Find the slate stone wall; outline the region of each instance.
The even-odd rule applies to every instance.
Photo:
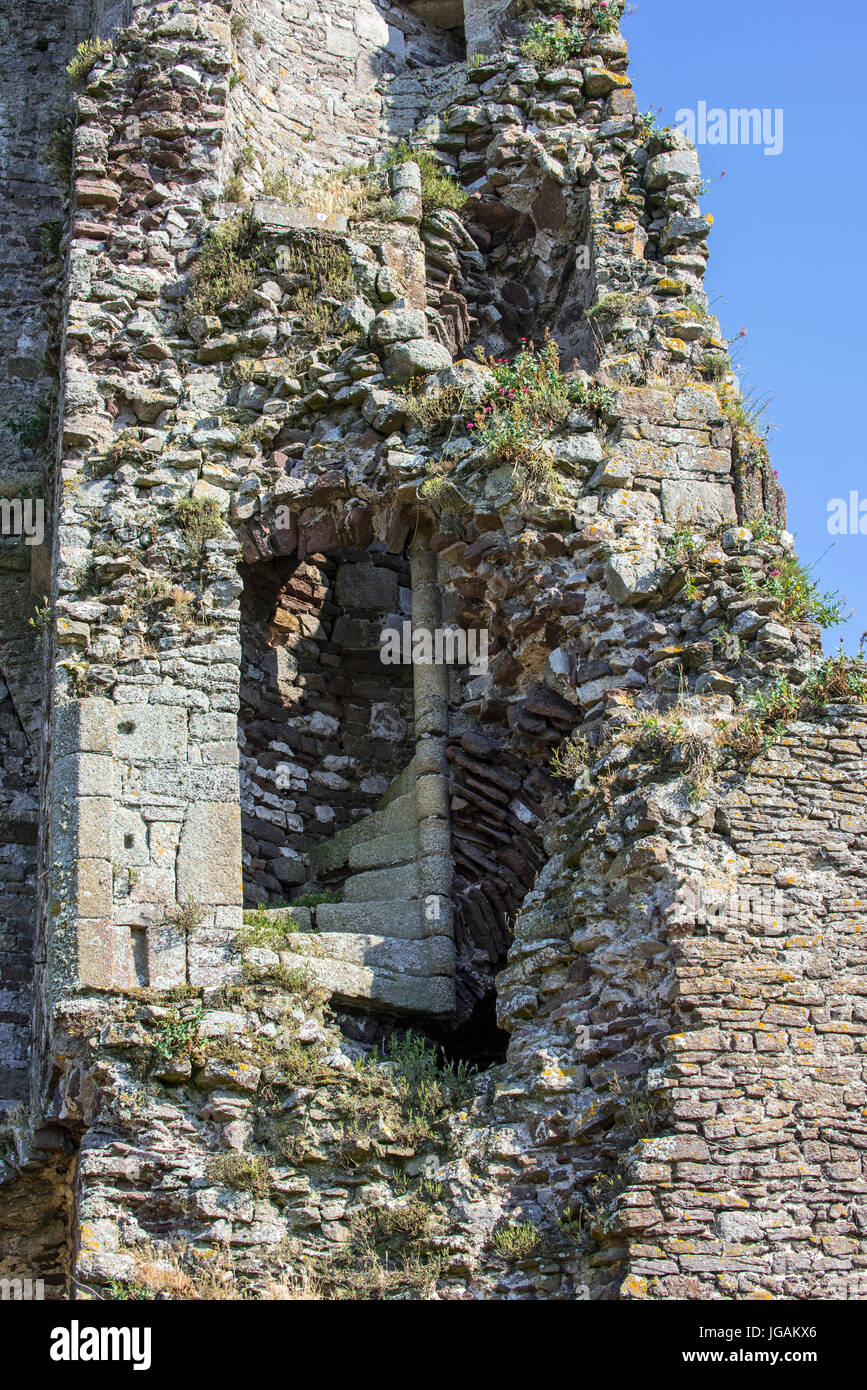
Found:
[[[702,286],[709,231],[695,150],[639,117],[620,33],[591,33],[574,68],[534,66],[519,45],[531,16],[466,25],[475,61],[452,61],[459,36],[363,6],[296,15],[285,5],[141,1],[79,95],[68,215],[54,273],[60,381],[41,718],[6,633],[8,792],[33,798],[22,734],[41,729],[38,964],[33,974],[33,1102],[4,1124],[0,1224],[15,1234],[13,1262],[136,1287],[179,1229],[200,1252],[230,1246],[237,1284],[258,1294],[381,1290],[458,1299],[861,1297],[863,1276],[862,1013],[864,707],[819,701],[743,753],[744,717],[761,691],[799,690],[822,665],[819,627],[770,591],[768,574],[795,555],[766,447],[738,421],[735,387]],[[365,862],[349,901],[315,908],[289,943],[272,916],[268,944],[251,944],[242,915],[242,808],[251,816],[248,891],[274,899],[284,883],[256,831],[264,805],[281,816],[279,851],[323,808],[348,822],[374,789],[307,791],[320,760],[374,756],[357,770],[383,777],[371,715],[337,733],[305,704],[295,762],[309,771],[302,811],[250,791],[278,750],[249,693],[280,609],[312,645],[291,675],[317,679],[360,619],[343,567],[372,552],[379,580],[413,569],[414,617],[488,631],[488,672],[416,670],[413,696],[391,693],[417,754],[412,781],[376,822],[379,842],[399,833],[401,863]],[[463,207],[431,209],[414,161],[371,179],[343,224],[270,197],[230,206],[226,185],[252,137],[259,143],[242,169],[254,192],[277,155],[302,179],[414,129],[464,184]],[[495,454],[474,411],[495,399],[497,356],[550,327],[564,340],[560,403],[533,416],[531,450]],[[465,1021],[494,996],[508,1054],[468,1082],[430,1066],[424,1097],[373,1049],[407,1016],[455,1053]],[[189,312],[205,246],[241,211],[249,266],[238,296]],[[7,930],[0,1047],[10,1100],[21,1096],[27,932]],[[42,183],[11,218],[24,305],[37,283],[32,220]],[[26,899],[33,851],[23,832],[4,862],[9,921]],[[0,326],[28,401],[39,386],[15,357],[24,322],[17,307]],[[324,995],[373,1008],[339,1030]],[[523,1230],[520,1258],[498,1233]]]

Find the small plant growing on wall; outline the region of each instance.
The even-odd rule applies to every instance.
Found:
[[[355,286],[351,259],[343,247],[321,236],[305,240],[289,248],[285,263],[287,273],[296,277],[294,299],[301,326],[312,337],[319,339],[333,335],[338,331],[335,315],[335,306],[355,294]]]
[[[336,890],[323,889],[319,891],[307,893],[294,898],[291,903],[286,905],[290,908],[295,907],[301,907],[312,908],[321,904],[333,904],[341,901],[341,894]]]
[[[458,181],[441,162],[433,152],[423,146],[414,146],[401,139],[390,151],[385,162],[385,167],[389,169],[407,162],[413,162],[418,165],[421,177],[422,207],[424,216],[429,216],[442,209],[460,212],[469,196]]]
[[[561,747],[553,753],[550,763],[552,774],[556,777],[567,778],[573,782],[584,775],[597,759],[588,739],[582,735],[576,735],[564,741]]]
[[[41,248],[44,261],[48,264],[57,259],[59,254],[63,236],[64,227],[62,221],[55,219],[42,226],[40,237]]]
[[[610,33],[617,30],[623,10],[622,0],[599,0],[589,11],[570,5],[566,7],[569,12],[536,21],[521,46],[522,55],[546,69],[567,65],[584,56],[595,33]]]
[[[533,24],[528,36],[521,45],[521,54],[546,69],[564,66],[584,55],[587,44],[587,34],[585,28],[576,17],[569,24],[561,14],[552,19],[542,19]]]
[[[266,1197],[270,1189],[270,1182],[268,1164],[265,1156],[237,1151],[224,1154],[212,1160],[209,1166],[209,1177],[214,1181],[245,1191],[256,1197]]]
[[[853,658],[842,651],[815,667],[800,685],[794,685],[783,675],[768,690],[755,692],[748,708],[733,721],[720,724],[717,739],[721,746],[730,750],[739,762],[748,763],[761,756],[784,735],[789,722],[813,718],[830,704],[864,703],[867,699],[867,655],[865,651],[866,633],[862,638],[861,647]]]
[[[534,1257],[542,1253],[543,1243],[541,1234],[533,1223],[525,1222],[500,1225],[494,1232],[491,1242],[492,1249],[509,1262],[520,1262]]]
[[[46,402],[39,401],[30,415],[7,418],[6,425],[17,441],[21,448],[34,450],[46,443],[49,434],[51,418],[50,408]]]
[[[37,640],[41,639],[50,626],[54,613],[53,608],[47,601],[37,607],[34,613],[28,620],[28,624],[33,631]]]
[[[241,214],[223,223],[208,234],[192,277],[184,308],[187,320],[197,315],[219,314],[228,304],[243,302],[255,287],[256,241],[249,214]]]
[[[92,70],[99,60],[113,52],[113,43],[99,38],[93,38],[79,44],[74,56],[66,68],[67,77],[74,88],[81,89],[85,86]]]
[[[301,926],[294,920],[289,912],[283,914],[277,913],[272,915],[263,905],[256,909],[243,912],[243,928],[236,934],[234,944],[239,951],[255,948],[266,948],[274,950],[286,949],[291,945],[290,937],[302,930]]]
[[[203,1015],[202,1007],[197,1005],[191,1009],[185,1009],[182,1014],[177,1008],[172,1008],[167,1018],[161,1022],[158,1030],[150,1039],[152,1063],[175,1061],[183,1057],[189,1057],[193,1045],[197,1038]]]
[[[823,628],[831,628],[843,621],[845,614],[845,602],[837,593],[823,592],[811,577],[809,570],[795,556],[787,555],[768,562],[757,573],[743,566],[742,573],[742,586],[745,593],[764,593],[779,600],[782,619],[789,621],[813,621]]]
[[[285,262],[286,273],[301,277],[309,282],[310,287],[316,294],[338,299],[345,298],[355,290],[351,259],[343,247],[323,237],[317,237],[289,247]]]
[[[234,204],[249,202],[245,183],[242,175],[236,171],[227,178],[223,191],[225,201]]]
[[[598,320],[608,324],[634,311],[640,301],[640,296],[626,294],[619,292],[614,292],[603,296],[597,303],[585,311],[585,316],[588,321]]]
[[[713,381],[721,380],[731,372],[731,363],[726,353],[709,350],[703,353],[700,369],[706,380]]]
[[[75,113],[67,113],[60,118],[56,128],[45,148],[43,158],[59,182],[65,185],[69,182],[72,168],[75,121]]]
[[[218,505],[212,498],[190,498],[181,499],[177,506],[176,513],[177,522],[192,556],[196,559],[200,559],[206,542],[224,534],[224,526]]]
[[[365,171],[360,165],[347,167],[317,174],[311,179],[301,180],[293,177],[287,169],[267,170],[263,176],[263,191],[265,196],[277,198],[291,205],[302,206],[312,217],[321,214],[326,218],[343,215],[349,217],[358,213],[366,195],[362,176]]]
[[[200,926],[205,916],[205,910],[197,905],[187,904],[177,909],[173,919],[174,925],[185,934],[188,934]]]
[[[491,390],[465,425],[475,444],[483,446],[492,462],[522,463],[538,455],[540,439],[548,428],[562,425],[574,408],[588,408],[603,412],[610,407],[613,398],[609,388],[589,384],[576,375],[568,376],[561,371],[557,344],[548,337],[539,351],[530,340],[509,360],[480,356],[494,376]]]

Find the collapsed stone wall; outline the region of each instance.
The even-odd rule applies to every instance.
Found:
[[[820,658],[816,624],[785,616],[764,577],[793,554],[782,497],[762,442],[736,425],[706,367],[725,348],[701,290],[710,220],[700,209],[696,152],[638,117],[620,34],[591,32],[582,61],[561,70],[534,66],[516,46],[529,21],[466,13],[474,61],[382,80],[384,130],[418,131],[467,185],[462,214],[426,210],[411,161],[374,180],[378,201],[329,232],[273,199],[257,199],[246,227],[251,280],[238,301],[186,312],[209,231],[236,210],[220,201],[249,116],[267,144],[288,132],[262,115],[267,49],[234,25],[230,3],[143,3],[79,97],[66,276],[64,391],[47,667],[39,946],[47,965],[35,974],[34,1093],[43,1127],[10,1129],[0,1218],[29,1195],[33,1166],[76,1147],[68,1252],[56,1232],[63,1181],[22,1238],[21,1265],[50,1228],[55,1272],[68,1260],[77,1293],[147,1281],[146,1267],[181,1239],[259,1295],[485,1298],[859,1296],[863,1253],[857,1108],[863,1104],[858,933],[863,872],[863,711],[832,710],[794,727],[745,772],[722,737],[757,690],[804,683]],[[398,702],[411,775],[375,810],[386,749],[309,703],[338,631],[362,620],[339,576],[368,554],[380,579],[413,571],[413,621],[489,631],[488,672],[420,670]],[[565,347],[562,409],[535,422],[536,465],[494,458],[466,426],[495,388],[491,364],[451,359],[469,348],[503,352],[548,326]],[[278,911],[242,925],[243,829],[248,833],[248,901],[274,901],[295,885],[292,851],[350,875],[346,901],[299,909],[290,932]],[[510,1047],[501,1065],[467,1079],[410,1065],[394,1027],[409,1016],[454,1055],[475,1025],[466,1054],[489,1062],[502,1052],[488,1017],[494,1001]],[[792,891],[795,920],[769,933],[764,917],[706,922],[695,894],[705,884]],[[302,729],[284,728],[301,786],[269,791],[289,689],[304,691]],[[377,784],[309,796],[315,769],[348,756]],[[586,762],[569,781],[554,776],[551,755],[579,732]],[[802,867],[794,886],[785,843],[767,833],[790,807],[785,827]],[[251,96],[237,80],[240,39],[253,42]],[[323,807],[343,833],[334,843],[306,832]],[[338,293],[323,292],[316,264],[342,265]],[[704,782],[691,777],[695,742],[713,750]],[[290,659],[273,627],[304,633]],[[427,424],[418,399],[450,406]],[[397,1036],[390,1061],[370,1048]],[[442,98],[418,121],[419,96]]]
[[[250,1014],[214,996],[192,1042],[193,1088],[183,1056],[166,1063],[152,1049],[166,1018],[189,1007],[134,1007],[137,1022],[104,1026],[99,1039],[110,1060],[99,1095],[101,1124],[112,1127],[114,1147],[86,1145],[79,1167],[82,1238],[79,1275],[90,1287],[118,1278],[135,1284],[159,1226],[146,1194],[154,1185],[152,1125],[174,1136],[171,1148],[160,1147],[160,1170],[188,1179],[165,1186],[158,1220],[207,1249],[226,1243],[238,1278],[272,1296],[344,1296],[357,1280],[366,1298],[437,1290],[439,1298],[862,1298],[863,1178],[853,1139],[863,1104],[860,913],[835,868],[863,874],[859,833],[864,803],[864,711],[830,711],[823,723],[798,727],[747,776],[731,780],[718,811],[687,800],[677,777],[634,766],[632,787],[601,801],[596,793],[552,831],[553,855],[518,920],[508,969],[499,982],[501,1019],[511,1036],[506,1064],[477,1078],[458,1115],[438,1117],[426,1135],[410,1139],[396,1113],[369,1095],[391,1075],[365,1079],[366,1049],[329,1028],[316,1001],[274,990],[252,1026]],[[714,872],[722,894],[738,881],[744,865],[757,894],[738,920],[724,913],[704,922],[696,912],[696,880]],[[227,1190],[217,1179],[226,1142],[241,1156],[256,1152],[268,1169],[268,1188]],[[517,1264],[491,1243],[497,1229],[524,1223],[545,1235]],[[140,1096],[130,1067],[143,1048],[152,1061],[150,1095]],[[829,760],[838,742],[853,774],[842,796]],[[91,1005],[75,1030],[96,1037]],[[358,1236],[372,1222],[376,1260]],[[286,1052],[268,1018],[295,1039]],[[779,817],[800,801],[813,815]],[[815,818],[819,782],[825,820]],[[647,808],[639,821],[635,782]],[[791,864],[807,864],[807,886]],[[794,835],[794,854],[779,835]]]

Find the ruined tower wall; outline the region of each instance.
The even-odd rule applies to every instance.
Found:
[[[629,1271],[623,1290],[628,1297],[862,1299],[867,1295],[863,1158],[865,1011],[864,907],[867,744],[863,708],[829,709],[820,723],[791,726],[781,746],[770,750],[742,786],[724,796],[716,816],[717,848],[738,876],[738,890],[722,876],[723,890],[716,913],[696,914],[699,882],[693,877],[685,908],[671,915],[678,1006],[685,1028],[665,1040],[666,1059],[653,1080],[672,1107],[673,1132],[638,1145],[617,1228],[629,1240]]]
[[[86,1286],[139,1285],[153,1247],[178,1234],[210,1259],[226,1245],[245,1289],[321,1278],[328,1297],[372,1289],[454,1298],[860,1297],[863,1248],[861,965],[865,741],[862,708],[825,706],[740,762],[733,749],[752,695],[781,681],[798,688],[820,660],[818,628],[761,587],[769,568],[793,557],[783,500],[761,441],[740,427],[707,363],[725,350],[702,290],[708,232],[695,150],[639,117],[619,32],[591,33],[574,67],[535,66],[516,45],[532,20],[467,6],[468,65],[453,60],[459,35],[397,8],[140,1],[79,95],[63,289],[61,393],[49,615],[41,647],[47,675],[33,1062],[39,1129],[21,1118],[1,1168],[5,1230],[35,1172],[57,1175],[13,1258],[69,1266]],[[277,808],[311,879],[342,877],[343,898],[243,917],[238,718],[251,632],[242,633],[244,576],[302,568],[312,604],[331,602],[318,576],[371,550],[412,571],[413,620],[488,631],[489,671],[415,669],[412,759],[379,803],[357,801],[321,699],[320,651],[291,671],[303,771],[340,769],[346,830],[334,842],[305,835],[320,802],[294,787]],[[347,225],[318,217],[314,187],[285,201],[261,196],[266,173],[299,179],[376,152],[415,129],[470,193],[459,213],[424,205],[415,162],[370,177]],[[548,327],[565,350],[556,408],[539,406],[530,449],[497,452],[479,440],[495,376],[466,352],[527,353]],[[370,1044],[408,1017],[454,1050],[494,1002],[510,1044],[504,1062],[470,1081],[407,1092]],[[251,235],[228,257],[238,294],[191,301],[214,228]],[[20,1097],[26,962],[20,955],[6,985],[13,1032],[0,1034],[12,1094]],[[21,736],[39,723],[10,664],[12,710],[2,731],[30,797]],[[281,606],[289,656],[319,632],[308,608]],[[273,730],[244,767],[252,779],[282,750]],[[36,852],[28,844],[9,857],[19,899]],[[495,1236],[514,1227],[538,1232],[518,1259]],[[579,731],[566,779],[551,762]],[[363,1229],[389,1258],[371,1270]],[[708,884],[736,903],[709,910]],[[234,177],[253,204],[229,202]]]
[[[597,1246],[582,1263],[583,1277],[598,1296],[629,1298],[863,1298],[863,1172],[859,1146],[865,1091],[863,1060],[863,916],[865,776],[863,710],[829,710],[823,722],[792,727],[782,744],[729,785],[715,808],[686,801],[673,783],[645,782],[609,807],[589,802],[562,826],[560,845],[517,923],[515,946],[499,985],[501,1015],[510,1031],[509,1084],[495,1106],[521,1212],[580,1210]],[[643,1075],[647,1086],[632,1091],[632,1080]]]
[[[0,494],[17,504],[40,506],[53,460],[58,364],[58,307],[63,294],[59,253],[74,106],[64,70],[79,43],[97,31],[108,34],[125,18],[127,6],[94,0],[60,4],[36,0],[30,6],[8,7],[0,17],[0,44],[5,57],[0,120],[0,180],[3,202],[4,271],[0,293],[0,384],[4,405],[0,428]],[[40,516],[32,512],[41,529],[35,545],[3,536],[0,582],[4,627],[0,645],[0,675],[3,681],[4,794],[0,846],[2,893],[0,940],[0,1031],[4,1041],[0,1083],[0,1107],[7,1108],[23,1099],[27,1091],[33,965],[41,668],[39,651],[29,619],[48,586],[48,549]]]
[[[275,360],[294,328],[266,295],[242,333],[216,334],[217,319],[199,316],[189,340],[181,307],[195,250],[220,187],[232,118],[229,108],[236,39],[225,4],[175,8],[141,5],[109,54],[100,59],[78,104],[63,377],[62,461],[58,472],[51,643],[51,726],[45,745],[45,796],[58,813],[44,826],[46,990],[54,995],[76,988],[201,986],[230,976],[230,931],[241,924],[241,833],[237,725],[240,664],[238,542],[226,532],[193,544],[177,524],[183,497],[228,515],[234,484],[248,468],[244,431],[223,418],[232,395],[231,359],[241,350]],[[360,266],[380,307],[406,292],[412,304],[424,300],[423,261],[415,211],[380,232],[390,277],[380,299],[374,256]],[[271,440],[296,409],[289,383],[270,402]],[[317,410],[319,369],[300,408]],[[194,584],[198,624],[189,621],[190,595],[178,580]],[[160,640],[148,630],[156,605],[162,612]],[[235,522],[257,510],[250,505],[234,512]],[[313,534],[301,539],[314,552]]]
[[[53,387],[51,368],[45,359],[50,344],[43,287],[42,231],[62,214],[61,188],[45,159],[49,142],[71,107],[64,69],[78,43],[92,32],[93,6],[90,0],[67,4],[36,0],[30,7],[8,7],[0,20],[5,65],[0,133],[0,174],[4,190],[3,231],[5,250],[0,323],[3,398],[6,405],[0,439],[3,475],[29,467],[38,472],[42,459],[32,450],[23,450],[6,422],[31,419],[40,403],[49,405]]]
[[[288,171],[293,177],[369,160],[392,139],[410,132],[423,114],[433,70],[456,62],[462,48],[452,31],[439,28],[397,4],[343,3],[339,0],[312,8],[289,0],[251,0],[236,23],[234,40],[235,72],[244,76],[233,88],[229,102],[227,160],[246,170],[252,187],[262,187],[262,177]]]

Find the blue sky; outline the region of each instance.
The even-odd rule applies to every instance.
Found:
[[[638,0],[621,27],[630,44],[631,74],[641,110],[661,106],[660,124],[674,124],[677,110],[696,106],[783,109],[784,144],[779,156],[766,156],[760,146],[700,146],[704,179],[712,181],[702,209],[715,215],[705,287],[728,339],[746,325],[749,337],[733,346],[734,361],[742,365],[743,386],[774,394],[766,418],[776,426],[770,438],[772,461],[789,496],[789,529],[795,533],[800,557],[825,588],[842,592],[856,616],[825,635],[825,651],[835,650],[841,636],[853,651],[867,625],[867,534],[831,536],[828,531],[828,502],[856,491],[867,505],[867,441],[861,419],[865,401],[865,257],[863,241],[867,202],[863,165],[867,36],[867,6],[863,0],[837,0],[824,6],[808,0],[729,0],[722,6],[703,0]]]

